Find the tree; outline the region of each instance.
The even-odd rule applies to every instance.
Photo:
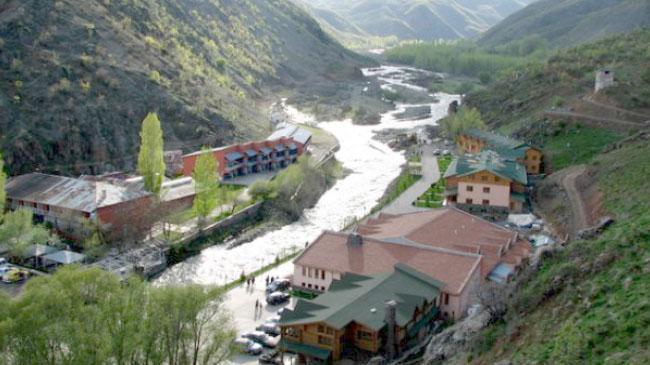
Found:
[[[471,129],[485,129],[486,126],[478,110],[474,108],[470,108],[462,105],[455,114],[443,119],[440,123],[442,129],[446,136],[450,138],[454,138],[464,131]]]
[[[158,195],[160,191],[165,171],[165,167],[163,149],[163,135],[159,120],[156,113],[149,113],[143,121],[141,132],[141,144],[139,153],[137,171],[143,176],[145,189]]]
[[[203,222],[208,215],[217,207],[217,196],[219,188],[217,169],[218,163],[213,154],[206,149],[204,149],[197,159],[194,169],[193,174],[195,185],[196,195],[194,199],[193,208],[199,218],[199,222]]]
[[[510,303],[513,290],[513,287],[511,283],[507,283],[501,284],[493,282],[485,282],[478,291],[477,298],[479,302],[488,312],[491,318],[490,322],[492,323],[496,322],[504,317],[508,309],[508,304]]]
[[[54,275],[34,278],[28,282],[21,296],[14,298],[0,298],[0,364],[168,364],[173,365],[216,364],[223,363],[233,353],[231,344],[235,335],[230,317],[224,311],[222,304],[223,291],[203,288],[197,285],[161,287],[153,286],[133,277],[122,283],[116,275],[94,268],[73,267],[61,267]]]
[[[8,247],[10,254],[15,257],[22,256],[31,244],[44,244],[52,240],[53,238],[47,229],[41,225],[35,225],[33,222],[33,213],[26,209],[20,209],[8,213],[4,215],[3,223],[0,227],[0,242],[5,243]]]
[[[6,175],[4,172],[4,163],[3,158],[1,152],[0,155],[0,217],[3,213],[6,199],[5,185],[6,179]]]

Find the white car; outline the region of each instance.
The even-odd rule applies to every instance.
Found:
[[[245,353],[251,355],[258,355],[262,353],[263,349],[261,345],[247,338],[239,337],[234,342],[235,346],[240,352]]]
[[[242,334],[242,337],[249,339],[258,343],[266,347],[272,348],[276,347],[279,341],[279,338],[274,338],[265,333],[261,331],[252,331],[247,333]]]

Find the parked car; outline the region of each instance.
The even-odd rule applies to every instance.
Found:
[[[257,327],[256,330],[261,331],[271,336],[276,336],[280,335],[280,329],[276,322],[265,322]]]
[[[291,281],[288,279],[279,279],[274,281],[267,286],[266,291],[268,293],[270,293],[278,291],[284,291],[289,289],[291,285]]]
[[[285,293],[277,291],[268,295],[266,298],[267,303],[271,305],[276,305],[281,304],[288,301],[290,299],[290,295],[286,293]]]
[[[263,354],[258,358],[259,364],[263,364],[280,365],[281,363],[279,357],[279,352],[275,350],[273,350]]]
[[[235,339],[234,344],[238,351],[251,355],[259,355],[263,350],[263,346],[250,339],[242,337]]]
[[[438,156],[441,155],[441,150],[439,149],[435,149],[434,151],[433,149],[433,154],[434,156]]]
[[[451,154],[452,153],[448,150],[443,150],[442,153],[442,155],[447,156]]]
[[[4,266],[8,265],[8,261],[3,257],[0,257],[0,266]]]
[[[254,331],[245,333],[241,336],[251,340],[266,347],[272,348],[276,347],[279,341],[279,338],[274,338],[265,333],[261,331]]]
[[[24,270],[22,269],[14,268],[10,268],[2,277],[2,281],[6,283],[14,283],[19,282],[28,278],[30,275],[29,271]]]
[[[284,306],[283,308],[281,308],[277,311],[277,315],[273,317],[271,318],[273,318],[277,317],[279,321],[280,316],[282,315],[285,310]]]

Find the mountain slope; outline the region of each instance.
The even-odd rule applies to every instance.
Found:
[[[157,111],[163,123],[167,148],[196,149],[205,144],[214,145],[239,139],[263,136],[266,132],[267,111],[264,107],[269,88],[299,91],[303,85],[334,82],[359,74],[358,68],[368,61],[346,50],[324,32],[306,12],[286,0],[140,0],[104,1],[61,0],[44,2],[36,0],[0,0],[0,69],[8,71],[0,74],[0,146],[11,174],[37,170],[85,173],[133,167],[139,141],[140,122],[148,111]]]
[[[650,26],[650,2],[635,0],[541,0],[513,14],[492,28],[480,39],[479,44],[488,47],[495,47],[523,37],[536,35],[548,40],[553,47],[567,47],[598,39],[609,34],[622,33],[643,26]]]
[[[424,40],[470,38],[476,36],[508,15],[535,0],[366,0],[348,0],[344,1],[324,0],[295,0],[303,3],[322,24],[343,42],[348,42],[352,39],[393,36],[403,40],[417,39]],[[335,19],[331,14],[336,14]]]

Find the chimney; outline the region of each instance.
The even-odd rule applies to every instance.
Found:
[[[347,239],[347,244],[353,246],[361,246],[363,242],[363,239],[361,235],[355,232],[354,232],[350,234]]]
[[[386,352],[387,360],[391,360],[395,357],[396,353],[396,335],[395,331],[396,325],[396,302],[392,300],[385,303],[386,310],[385,311],[385,321],[387,325]]]

